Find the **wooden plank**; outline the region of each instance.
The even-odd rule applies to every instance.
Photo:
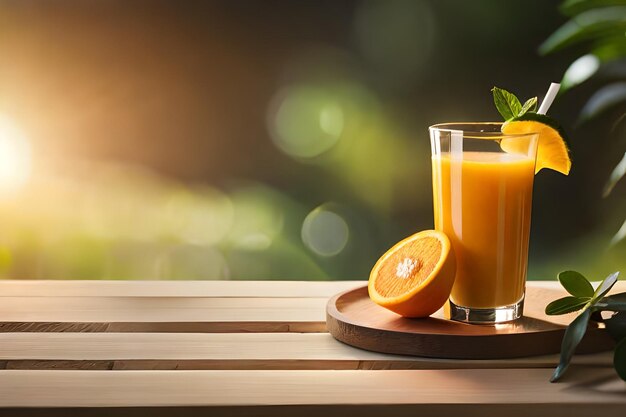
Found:
[[[544,369],[481,370],[325,371],[120,371],[116,372],[86,371],[81,372],[52,370],[40,371],[0,370],[0,407],[246,407],[257,415],[268,415],[262,406],[292,406],[291,411],[305,410],[311,413],[322,410],[329,415],[338,415],[347,408],[334,409],[330,406],[404,405],[402,416],[411,411],[416,415],[448,415],[462,410],[464,416],[479,415],[478,411],[491,415],[496,411],[508,416],[528,415],[529,410],[543,416],[554,410],[566,410],[571,417],[592,415],[600,406],[604,416],[621,416],[626,405],[626,385],[617,376],[611,368],[573,367],[565,381],[554,384],[548,382],[552,370]]]
[[[286,334],[274,333],[238,334],[186,334],[140,333],[134,334],[114,333],[0,333],[0,361],[9,369],[123,369],[130,370],[153,369],[367,369],[435,369],[528,368],[555,367],[558,362],[558,355],[553,355],[497,360],[455,360],[382,354],[354,348],[337,341],[328,334]],[[598,354],[575,356],[574,363],[601,366],[612,366],[612,351]]]
[[[115,361],[97,360],[17,360],[11,360],[9,361],[4,361],[4,367],[1,369],[28,369],[32,370],[37,369],[41,369],[84,370],[110,370],[114,369]]]
[[[2,297],[0,304],[0,332],[185,332],[325,332],[325,306],[328,299],[324,297],[291,298],[284,294],[280,297],[130,297],[60,296],[18,296]],[[626,282],[620,282],[619,288],[626,288]],[[237,282],[225,281],[226,287]],[[303,285],[306,289],[309,283],[292,283]],[[140,282],[145,286],[150,282]]]
[[[156,281],[152,281],[70,280],[0,280],[0,297],[187,297],[191,298],[206,297],[259,297],[266,298],[295,297],[299,298],[318,297],[328,298],[336,293],[364,285],[366,281]]]
[[[47,331],[96,332],[256,332],[325,332],[325,312],[326,298],[197,298],[175,297],[19,297],[3,297],[0,303],[0,332],[43,332]]]
[[[80,297],[238,297],[263,297],[267,298],[286,297],[330,297],[334,294],[364,285],[366,281],[156,281],[152,280],[140,281],[82,280],[0,280],[0,297],[50,297],[57,296]],[[528,281],[527,286],[545,288],[560,288],[558,281]],[[616,289],[626,292],[626,281],[621,281],[616,284]]]
[[[464,404],[445,404],[446,414],[442,414],[442,406],[437,404],[387,404],[311,405],[247,406],[214,406],[204,407],[200,406],[186,407],[130,407],[70,408],[66,407],[52,408],[7,408],[3,410],[9,417],[108,417],[112,415],[122,417],[136,416],[141,417],[206,417],[209,412],[211,416],[232,417],[305,417],[358,415],[360,417],[378,417],[383,416],[406,417],[437,417],[459,415],[466,417],[480,417],[505,415],[509,417],[526,417],[533,415],[556,417],[585,416],[597,415],[598,404],[572,404],[472,404],[468,407]],[[622,416],[621,405],[612,405],[602,409],[602,415],[610,416]]]
[[[6,297],[0,301],[0,321],[28,321],[89,322],[109,322],[113,321],[128,322],[146,321],[152,322],[203,321],[305,321],[324,320],[327,298],[197,298],[175,297]]]

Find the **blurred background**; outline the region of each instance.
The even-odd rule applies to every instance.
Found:
[[[560,2],[543,0],[503,1],[492,0],[276,1],[0,0],[0,277],[14,279],[366,279],[374,262],[393,242],[433,225],[428,126],[438,122],[500,120],[489,90],[496,84],[522,97],[543,96],[551,81],[558,81],[583,51],[576,46],[542,56],[537,48],[570,18],[559,11]],[[560,270],[576,269],[597,280],[620,268],[626,273],[626,244],[613,238],[626,217],[626,184],[619,182],[608,197],[602,198],[603,186],[626,149],[626,123],[619,122],[623,107],[580,119],[589,97],[607,81],[594,77],[560,96],[549,111],[569,132],[574,166],[569,178],[545,169],[536,177],[531,238],[530,279],[553,279]]]

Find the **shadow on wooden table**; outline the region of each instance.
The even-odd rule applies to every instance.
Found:
[[[598,367],[582,365],[572,365],[567,372],[562,378],[560,382],[567,384],[565,389],[571,391],[579,391],[584,392],[587,396],[595,394],[605,394],[614,395],[622,397],[626,395],[626,382],[618,378],[615,369],[611,367]]]

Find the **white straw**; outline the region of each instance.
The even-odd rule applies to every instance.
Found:
[[[560,88],[560,83],[551,83],[551,84],[545,96],[537,113],[540,114],[545,115],[552,104]]]

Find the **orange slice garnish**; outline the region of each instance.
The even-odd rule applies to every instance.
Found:
[[[503,124],[502,128],[502,132],[506,134],[524,134],[539,133],[539,138],[535,173],[544,168],[552,169],[565,175],[569,174],[571,167],[571,161],[564,131],[555,120],[545,115],[533,113],[527,113]],[[507,152],[513,153],[520,152],[516,147],[516,139],[511,140],[503,139],[501,143],[501,148]],[[525,153],[527,147],[527,143],[525,146],[521,153]]]

